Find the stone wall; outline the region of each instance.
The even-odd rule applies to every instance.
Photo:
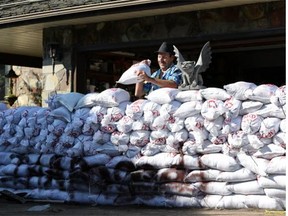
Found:
[[[16,102],[13,105],[13,107],[24,106],[41,106],[42,104],[42,91],[45,87],[44,83],[43,82],[43,78],[42,69],[36,68],[27,67],[19,66],[13,66],[13,69],[19,77],[15,80],[14,87],[14,91],[13,93],[18,97]]]

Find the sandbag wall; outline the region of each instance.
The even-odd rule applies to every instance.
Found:
[[[57,94],[50,97],[47,102],[49,107],[22,107],[0,111],[0,191],[7,190],[30,199],[62,200],[66,202],[89,203],[104,205],[132,205],[130,204],[170,207],[216,208],[259,208],[285,210],[286,178],[286,113],[286,86],[261,85],[245,82],[238,82],[227,85],[222,88],[209,88],[198,90],[180,91],[176,89],[163,88],[153,92],[145,99],[130,101],[129,93],[120,88],[112,88],[99,93],[91,93],[84,95],[79,93]]]

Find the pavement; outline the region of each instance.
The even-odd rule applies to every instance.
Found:
[[[92,216],[127,216],[131,215],[136,216],[205,216],[273,216],[285,216],[287,212],[283,211],[274,211],[262,209],[227,209],[223,210],[217,209],[204,209],[182,208],[161,208],[157,207],[137,206],[99,206],[79,204],[73,204],[49,202],[29,202],[21,203],[14,200],[7,200],[6,198],[0,197],[0,216],[37,216],[41,215],[46,216]]]

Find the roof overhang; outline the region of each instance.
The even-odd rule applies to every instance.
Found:
[[[42,58],[43,51],[42,48],[42,37],[43,29],[51,27],[57,27],[69,25],[80,25],[99,22],[134,18],[148,16],[159,15],[183,12],[202,10],[242,5],[256,3],[278,1],[276,0],[207,0],[179,1],[157,0],[159,1],[151,0],[119,0],[115,1],[109,1],[100,3],[67,8],[63,9],[54,10],[3,18],[0,18],[0,64],[6,64],[3,60],[5,55],[8,54],[10,60],[11,55],[24,56],[37,59]]]

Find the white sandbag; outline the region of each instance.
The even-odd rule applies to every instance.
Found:
[[[115,145],[127,145],[129,142],[130,136],[129,134],[118,131],[114,131],[111,135],[110,139],[111,143],[113,143]]]
[[[136,167],[149,166],[154,167],[152,168],[158,169],[170,167],[174,164],[175,158],[176,157],[178,156],[170,153],[159,153],[152,156],[143,156],[139,158],[136,162]]]
[[[182,150],[183,154],[190,155],[196,155],[197,153],[196,148],[197,150],[198,143],[196,143],[196,141],[189,138],[190,139],[187,139],[184,143],[182,147]]]
[[[190,172],[185,176],[184,181],[185,182],[203,182],[216,181],[217,176],[223,171],[211,169],[207,169],[205,170],[194,170]]]
[[[247,134],[247,138],[250,146],[256,150],[259,149],[265,145],[267,145],[271,143],[272,143],[272,139],[270,138],[265,138],[261,136],[259,132],[258,132],[254,134]]]
[[[196,131],[189,131],[189,139],[194,141],[194,142],[198,144],[202,144],[204,141],[204,140],[208,139],[209,135],[209,133],[204,127],[202,130]]]
[[[82,192],[78,192],[78,196],[76,193],[73,197],[73,194],[71,194],[72,197],[71,202],[79,202],[79,203],[84,200],[88,200],[84,203],[90,204],[101,205],[115,205],[116,200],[118,197],[118,195],[116,194],[102,194],[104,193],[97,194],[93,194],[89,193],[89,194],[85,192],[81,193]]]
[[[239,153],[241,149],[232,147],[228,142],[224,143],[222,145],[222,152],[224,155],[228,155],[232,157],[236,157],[238,153]]]
[[[281,146],[282,148],[286,149],[286,133],[282,132],[279,132],[277,133],[273,136],[272,141],[275,145]]]
[[[184,119],[186,118],[200,113],[202,108],[202,102],[198,101],[190,101],[182,104],[180,106],[175,112],[173,115],[174,117],[178,117],[179,118]]]
[[[285,155],[286,151],[285,149],[280,146],[276,145],[272,143],[267,145],[266,145],[260,148],[258,151],[253,154],[253,156],[260,158],[264,158],[270,160],[275,157],[281,156]]]
[[[134,158],[138,157],[139,154],[140,156],[141,148],[141,147],[130,145],[129,144],[129,148],[125,151],[127,152],[124,152],[124,156],[128,157],[129,158]],[[121,153],[123,154],[122,151]]]
[[[205,128],[211,135],[216,136],[221,135],[221,130],[223,126],[224,118],[224,117],[220,115],[216,118],[212,120],[209,120],[205,118],[204,122],[204,126]]]
[[[139,119],[135,120],[134,121],[132,125],[132,131],[143,130],[149,131],[150,130],[149,123],[144,120],[144,115],[143,118],[141,116]]]
[[[265,168],[265,172],[268,174],[286,174],[286,162],[287,164],[286,156],[279,156],[271,159]]]
[[[202,164],[198,155],[184,155],[178,154],[177,157],[174,158],[178,160],[175,160],[174,165],[177,165],[189,170],[202,169],[207,168],[206,166]]]
[[[48,107],[48,108],[52,110],[57,108],[61,106],[61,105],[57,98],[57,93],[53,92],[54,93],[49,94],[48,99],[44,101],[47,103]]]
[[[7,164],[9,165],[5,165],[1,166],[1,170],[0,173],[3,173],[4,176],[13,176],[24,177],[28,177],[29,175],[29,166],[26,164],[18,164],[20,165],[12,164]]]
[[[222,172],[218,174],[215,180],[219,181],[230,182],[243,182],[253,180],[255,180],[257,176],[256,175],[256,174],[246,168],[242,168],[233,172]]]
[[[278,133],[280,125],[281,120],[279,118],[271,117],[267,117],[261,122],[261,126],[260,127],[259,132],[261,136],[267,138],[271,138],[277,133]]]
[[[166,139],[168,138],[169,134],[170,133],[168,129],[165,129],[161,130],[151,131],[150,136],[150,142],[153,144],[162,145],[166,144]]]
[[[218,99],[209,99],[204,102],[201,109],[201,115],[206,119],[210,121],[214,120],[223,114],[227,111],[227,109],[224,105],[224,102]]]
[[[275,93],[278,88],[276,85],[270,84],[262,84],[258,86],[252,91],[246,91],[245,93],[248,98],[248,99],[258,101],[265,103],[270,103],[270,100],[271,96],[275,95]]]
[[[205,208],[214,209],[216,208],[217,204],[223,197],[222,195],[216,195],[208,194],[204,196],[202,200],[201,198],[200,204],[201,202],[201,207]]]
[[[233,195],[223,196],[222,198],[216,205],[216,209],[246,209],[247,207],[245,201],[246,201],[246,197],[245,195],[235,194],[231,194]]]
[[[223,89],[215,87],[208,87],[210,88],[200,89],[199,91],[203,98],[207,100],[213,99],[214,100],[219,100],[224,101],[232,97]]]
[[[258,180],[259,185],[263,188],[270,188],[285,189],[286,187],[286,175],[282,174],[284,175],[270,175],[266,177],[260,176],[259,176],[257,180]]]
[[[217,144],[212,143],[210,140],[205,140],[201,143],[199,143],[197,144],[195,149],[196,153],[201,154],[206,154],[217,153],[221,152],[222,148],[222,146]]]
[[[219,153],[213,153],[211,154],[207,154],[200,157],[200,161],[205,165],[213,169],[217,169],[223,171],[235,171],[240,169],[241,167],[233,157]]]
[[[147,101],[143,106],[143,109],[142,107],[144,114],[147,111],[151,111],[155,117],[160,115],[159,110],[161,107],[161,105],[155,102],[151,101]]]
[[[143,80],[137,76],[136,72],[139,71],[144,71],[150,78],[151,74],[151,70],[150,68],[151,60],[147,59],[145,60],[141,60],[143,61],[134,64],[127,70],[124,72],[116,83],[118,83],[126,85],[134,84],[140,82],[144,81]]]
[[[117,130],[117,128],[116,123],[110,122],[112,123],[110,123],[106,125],[100,125],[99,131],[100,130],[103,132],[108,133],[112,133]]]
[[[119,155],[112,158],[111,159],[107,164],[106,162],[106,167],[109,168],[123,170],[125,171],[133,169],[134,171],[134,165],[136,161],[136,159],[134,158],[128,158],[128,157],[123,155]]]
[[[253,113],[261,116],[265,118],[266,117],[274,117],[282,119],[285,119],[286,117],[286,104],[282,107],[280,108],[272,104],[266,104],[258,110],[254,112]]]
[[[130,104],[127,105],[125,112],[125,114],[135,120],[136,120],[142,117],[143,115],[144,110],[143,109],[145,106],[147,102],[148,104],[148,100],[144,99],[139,99],[135,101]]]
[[[169,153],[178,154],[180,153],[179,149],[180,143],[172,143],[172,141],[170,142],[173,144],[169,145],[160,145],[160,151],[163,152]]]
[[[160,88],[153,91],[146,96],[147,99],[154,102],[163,105],[161,104],[169,103],[175,99],[175,97],[180,90],[179,90],[175,88],[171,88],[165,87],[167,88]]]
[[[92,155],[99,154],[97,153],[106,154],[111,157],[119,156],[119,155],[123,154],[119,149],[119,147],[115,145],[110,142],[107,142],[103,144],[98,144],[94,146],[93,150],[93,154]],[[92,154],[88,154],[90,155]]]
[[[159,110],[159,113],[160,115],[165,114],[163,115],[168,114],[173,115],[181,105],[183,103],[176,101],[178,100],[173,100],[169,103],[162,104]]]
[[[19,164],[21,162],[20,159],[17,154],[9,152],[0,152],[0,165],[16,164]]]
[[[220,133],[216,136],[212,135],[214,134],[209,133],[208,138],[208,139],[212,144],[222,146],[219,144],[223,144],[227,141],[227,137],[229,137],[225,134]],[[222,150],[222,147],[221,148]]]
[[[169,133],[167,138],[166,139],[166,144],[171,147],[178,149],[181,146],[179,145],[183,143],[187,140],[188,136],[188,131],[184,129],[182,129],[176,132],[171,132]]]
[[[169,119],[167,121],[166,128],[169,130],[174,133],[179,131],[183,129],[184,127],[184,119],[181,119],[177,117],[175,117],[172,115],[170,115]]]
[[[86,121],[88,121],[88,120],[94,123],[100,123],[105,115],[107,114],[107,107],[105,107],[97,105],[97,106],[92,107],[89,113],[89,116]]]
[[[161,145],[154,144],[152,143],[148,143],[148,144],[141,148],[141,154],[145,156],[153,156],[159,153],[160,151],[161,153]]]
[[[248,101],[243,101],[241,105],[241,107],[239,111],[239,115],[244,115],[255,112],[256,111],[260,109],[263,105],[263,103],[258,101],[254,101],[246,100]]]
[[[161,168],[163,169],[159,169],[153,177],[157,182],[157,183],[172,182],[182,182],[184,181],[185,171],[183,170],[178,169],[174,168]]]
[[[131,104],[132,103],[128,101],[124,101],[119,104],[119,106],[115,107],[111,107],[107,109],[107,111],[106,115],[103,116],[104,120],[105,118],[107,119],[106,121],[112,122],[116,122],[120,120],[125,114],[125,112],[127,105]],[[103,124],[102,122],[104,121],[101,121],[101,124]]]
[[[286,189],[272,188],[264,188],[265,193],[268,197],[272,198],[276,198],[285,199],[286,197]]]
[[[227,189],[227,183],[225,182],[219,182],[211,181],[209,182],[196,182],[194,185],[198,188],[203,192],[207,194],[210,194],[219,195],[227,196],[233,193]]]
[[[185,207],[200,208],[200,202],[198,198],[196,197],[189,197],[183,196],[179,195],[181,196],[174,196],[171,198],[163,205],[163,201],[162,204],[162,206],[181,207]]]
[[[204,126],[204,117],[200,114],[195,114],[195,115],[187,117],[184,121],[185,128],[189,131],[199,131],[203,130]]]
[[[282,132],[286,132],[286,121],[287,123],[286,118],[284,118],[283,120],[282,118],[280,125],[280,129]]]
[[[64,130],[65,134],[69,136],[77,137],[81,135],[82,133],[82,128],[83,122],[81,121],[77,121],[74,117],[73,122],[71,122],[67,124],[65,129]]]
[[[68,124],[64,121],[59,119],[55,119],[52,124],[48,125],[48,131],[52,134],[56,135],[56,136],[60,137],[63,133],[64,132],[67,125]]]
[[[111,135],[110,133],[106,133],[99,130],[95,132],[93,136],[93,142],[100,144],[103,144],[109,141],[110,141],[110,137]]]
[[[231,98],[230,98],[224,101],[224,106],[226,109],[227,110],[225,114],[225,117],[230,119],[231,118],[236,118],[239,114],[240,110],[242,106],[242,102],[241,101],[236,99],[233,97]]]
[[[176,100],[182,103],[190,101],[198,100],[201,101],[203,100],[202,95],[201,95],[199,90],[188,90],[184,91],[179,91],[177,95],[175,96],[175,100]]]
[[[169,183],[164,183],[159,185],[160,192],[161,191],[165,191],[166,194],[177,195],[182,196],[193,197],[197,197],[200,191],[199,190],[199,189],[192,184],[185,184],[181,182],[167,182]]]
[[[89,108],[94,106],[95,105],[96,105],[95,101],[96,97],[99,93],[93,92],[94,93],[89,93],[80,98],[77,103],[74,107],[75,110],[82,108],[87,107]]]
[[[238,117],[229,118],[225,118],[223,123],[222,130],[221,129],[222,134],[224,134],[228,135],[230,133],[234,133],[240,130],[241,128],[242,116],[236,116]]]
[[[129,116],[128,117],[127,115],[123,117],[118,121],[116,126],[118,131],[125,133],[129,133],[132,129],[133,124],[134,120]]]
[[[245,205],[249,208],[265,209],[276,210],[284,210],[286,209],[281,200],[273,198],[271,198],[265,195],[249,195],[245,196]]]
[[[259,115],[254,114],[250,113],[243,116],[241,124],[241,128],[245,133],[249,134],[253,134],[259,131],[260,127],[261,127],[261,123],[263,120],[263,118]]]
[[[270,97],[270,102],[275,105],[275,106],[280,107],[286,104],[286,85],[284,85],[276,89],[275,94]]]
[[[152,123],[154,119],[155,118],[160,115],[160,107],[162,106],[152,101],[148,101],[144,104],[143,109],[143,117],[144,121],[148,123]]]
[[[103,91],[96,95],[94,102],[98,105],[100,106],[109,107],[119,106],[120,103],[126,101],[130,101],[130,96],[129,92],[123,89],[119,88],[110,88]]]
[[[250,89],[252,90],[256,88],[257,86],[256,84],[249,82],[241,81],[240,81],[226,85],[223,86],[223,87],[227,92],[230,95],[239,100],[245,100],[249,99],[245,96],[245,92]]]
[[[235,194],[252,195],[261,195],[265,194],[264,190],[259,184],[257,180],[250,180],[252,181],[239,182],[235,182],[227,184],[226,187],[228,190]]]
[[[57,98],[58,102],[68,109],[71,113],[72,112],[74,108],[77,104],[80,99],[85,95],[77,92],[69,92],[71,93],[61,94],[57,94]]]
[[[58,189],[33,189],[28,191],[26,191],[25,198],[29,199],[48,200],[60,200],[65,202],[66,200],[67,202],[70,200],[70,196],[68,192],[66,191],[62,191]]]
[[[237,154],[237,158],[239,162],[242,166],[259,175],[263,176],[267,176],[267,173],[265,172],[266,168],[269,163],[269,160],[262,158],[258,158],[254,156],[248,155],[244,152],[240,152]]]
[[[132,131],[130,135],[130,143],[133,145],[140,147],[142,147],[149,143],[150,138],[149,140],[150,134],[152,132],[145,130],[138,130],[136,131]]]
[[[55,118],[63,120],[66,122],[71,122],[71,113],[66,107],[62,106],[60,107],[55,109],[50,112],[49,115],[54,117]]]
[[[246,132],[239,130],[241,131],[236,131],[238,132],[228,134],[228,142],[231,147],[236,148],[240,148],[249,144],[248,138],[247,137],[247,133],[244,133]]]
[[[154,131],[157,130],[162,130],[167,129],[166,126],[167,122],[168,124],[168,118],[169,120],[170,116],[169,114],[163,115],[165,114],[161,115],[160,115],[154,118],[153,122],[150,125],[150,129]]]

